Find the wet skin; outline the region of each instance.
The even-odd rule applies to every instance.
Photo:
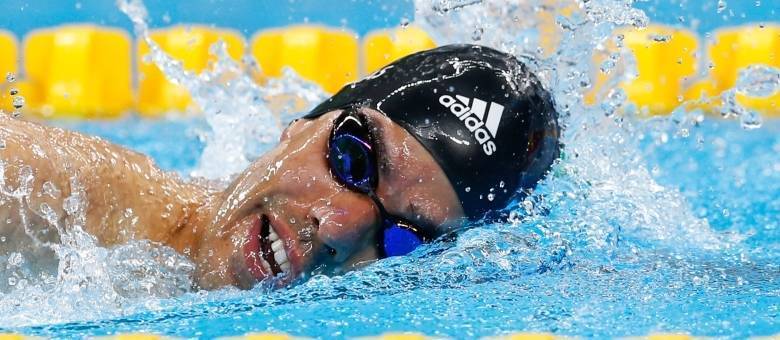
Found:
[[[60,200],[77,188],[72,179],[81,184],[87,203],[85,229],[97,237],[102,245],[111,245],[133,239],[149,239],[170,246],[191,258],[196,264],[195,281],[199,288],[211,289],[227,285],[249,288],[261,281],[275,287],[284,286],[315,273],[335,274],[359,268],[378,259],[377,235],[381,228],[379,211],[368,196],[348,189],[332,176],[325,156],[333,121],[341,111],[333,111],[313,120],[296,120],[285,130],[279,144],[252,164],[223,191],[181,180],[174,174],[161,172],[147,157],[95,138],[0,116],[0,138],[6,141],[6,147],[0,150],[0,159],[8,164],[6,172],[17,172],[28,165],[35,174],[31,188],[42,188],[44,182],[54,183],[61,191]],[[463,212],[454,190],[441,169],[421,144],[405,130],[378,112],[368,109],[360,109],[373,129],[379,172],[377,195],[389,213],[410,221],[433,235],[442,235],[461,224]],[[53,207],[65,226],[72,217],[55,198],[31,194],[29,206],[34,208],[44,201]],[[12,218],[18,207],[0,200],[0,218],[6,217],[8,226],[20,223]],[[6,173],[6,187],[18,187],[22,181]],[[128,231],[127,218],[122,218],[128,208],[134,213],[132,229]],[[36,214],[29,214],[31,223],[47,224]],[[40,156],[40,149],[57,156]],[[42,140],[33,147],[30,140]]]

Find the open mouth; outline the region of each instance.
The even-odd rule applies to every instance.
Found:
[[[261,218],[260,243],[261,264],[266,270],[270,270],[274,276],[284,273],[285,274],[289,274],[290,270],[290,266],[283,242],[284,242],[278,235],[271,224],[267,216],[263,215]]]
[[[249,238],[245,248],[245,258],[247,266],[252,275],[258,282],[269,278],[285,278],[289,279],[291,274],[291,266],[285,245],[285,240],[279,234],[266,214],[253,216],[253,222],[248,234]]]

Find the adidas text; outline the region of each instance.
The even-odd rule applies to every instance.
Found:
[[[504,108],[503,106],[494,102],[491,102],[488,109],[488,103],[482,100],[475,98],[471,99],[457,94],[454,98],[449,95],[444,95],[439,98],[439,102],[446,107],[457,117],[463,122],[465,126],[475,137],[482,147],[485,155],[492,155],[496,150],[496,146],[493,140],[497,135],[497,131]],[[487,112],[487,117],[484,116]]]

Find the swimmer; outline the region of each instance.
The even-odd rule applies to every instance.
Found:
[[[113,246],[134,239],[146,239],[166,245],[189,257],[195,265],[194,282],[200,290],[232,285],[249,289],[260,281],[279,288],[316,273],[336,274],[355,269],[382,258],[407,254],[419,246],[458,230],[466,223],[495,215],[536,185],[559,155],[559,127],[551,98],[528,68],[513,56],[485,47],[470,45],[449,45],[407,56],[360,81],[349,85],[286,128],[277,147],[257,159],[226,188],[218,190],[159,170],[150,158],[94,137],[3,116],[0,120],[0,225],[0,231],[24,238],[23,226],[79,226],[95,237],[100,245]],[[35,232],[35,237],[56,242],[58,236],[50,232]]]

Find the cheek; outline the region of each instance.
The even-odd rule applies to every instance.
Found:
[[[319,218],[320,224],[318,233],[325,239],[337,241],[344,244],[357,244],[365,240],[372,240],[373,225],[376,219],[376,213],[372,204],[366,200],[355,198],[355,195],[350,193],[340,194],[329,198],[330,204],[318,207],[313,210],[314,214]]]
[[[330,174],[329,169],[322,153],[318,148],[307,148],[309,149],[300,151],[295,155],[284,160],[278,176],[275,176],[276,183],[274,192],[289,195],[293,195],[293,197],[320,197],[328,195],[336,189]]]

